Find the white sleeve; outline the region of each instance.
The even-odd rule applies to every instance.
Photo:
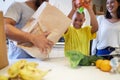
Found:
[[[95,55],[96,54],[97,44],[97,38],[95,39],[93,39],[92,46],[91,55]]]
[[[96,53],[97,48],[97,44],[99,41],[99,36],[98,35],[100,31],[100,26],[102,21],[104,17],[104,15],[99,15],[101,16],[97,16],[98,26],[98,30],[96,35],[96,39],[93,39],[91,52],[91,55],[95,55]]]
[[[4,16],[5,17],[11,18],[12,19],[16,21],[17,22],[19,22],[19,20],[21,16],[21,11],[22,13],[20,6],[18,2],[13,3],[10,7],[9,7]]]

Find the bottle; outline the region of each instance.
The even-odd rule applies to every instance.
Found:
[[[6,39],[4,28],[4,22],[3,17],[3,13],[4,12],[0,11],[0,69],[1,69],[7,66],[8,64],[7,52]]]

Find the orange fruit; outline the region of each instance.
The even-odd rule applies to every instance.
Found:
[[[103,60],[101,64],[100,65],[100,69],[105,72],[109,72],[111,70],[110,61],[108,60]]]
[[[96,67],[99,68],[100,68],[100,65],[103,61],[103,59],[98,59],[95,63]]]

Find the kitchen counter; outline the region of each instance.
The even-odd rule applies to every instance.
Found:
[[[44,61],[41,61],[37,59],[26,59],[26,60],[35,62],[39,63],[39,66],[38,67],[43,70],[47,70],[51,69],[50,73],[49,71],[48,73],[44,78],[44,80],[120,80],[120,74],[113,74],[108,72],[104,72],[98,69],[94,66],[81,66],[80,68],[80,66],[74,69],[70,67],[69,62],[68,64],[68,60],[65,59],[67,58],[51,58],[53,59],[48,59]],[[15,60],[11,60],[10,62],[10,65],[3,69],[1,70],[0,71],[0,75],[6,74],[7,69],[8,71],[9,66],[15,62],[19,60],[19,59]]]

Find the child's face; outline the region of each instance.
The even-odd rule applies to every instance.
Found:
[[[85,16],[82,12],[81,14],[77,12],[76,11],[73,21],[73,26],[77,29],[81,28],[81,27],[83,24],[85,20]]]

